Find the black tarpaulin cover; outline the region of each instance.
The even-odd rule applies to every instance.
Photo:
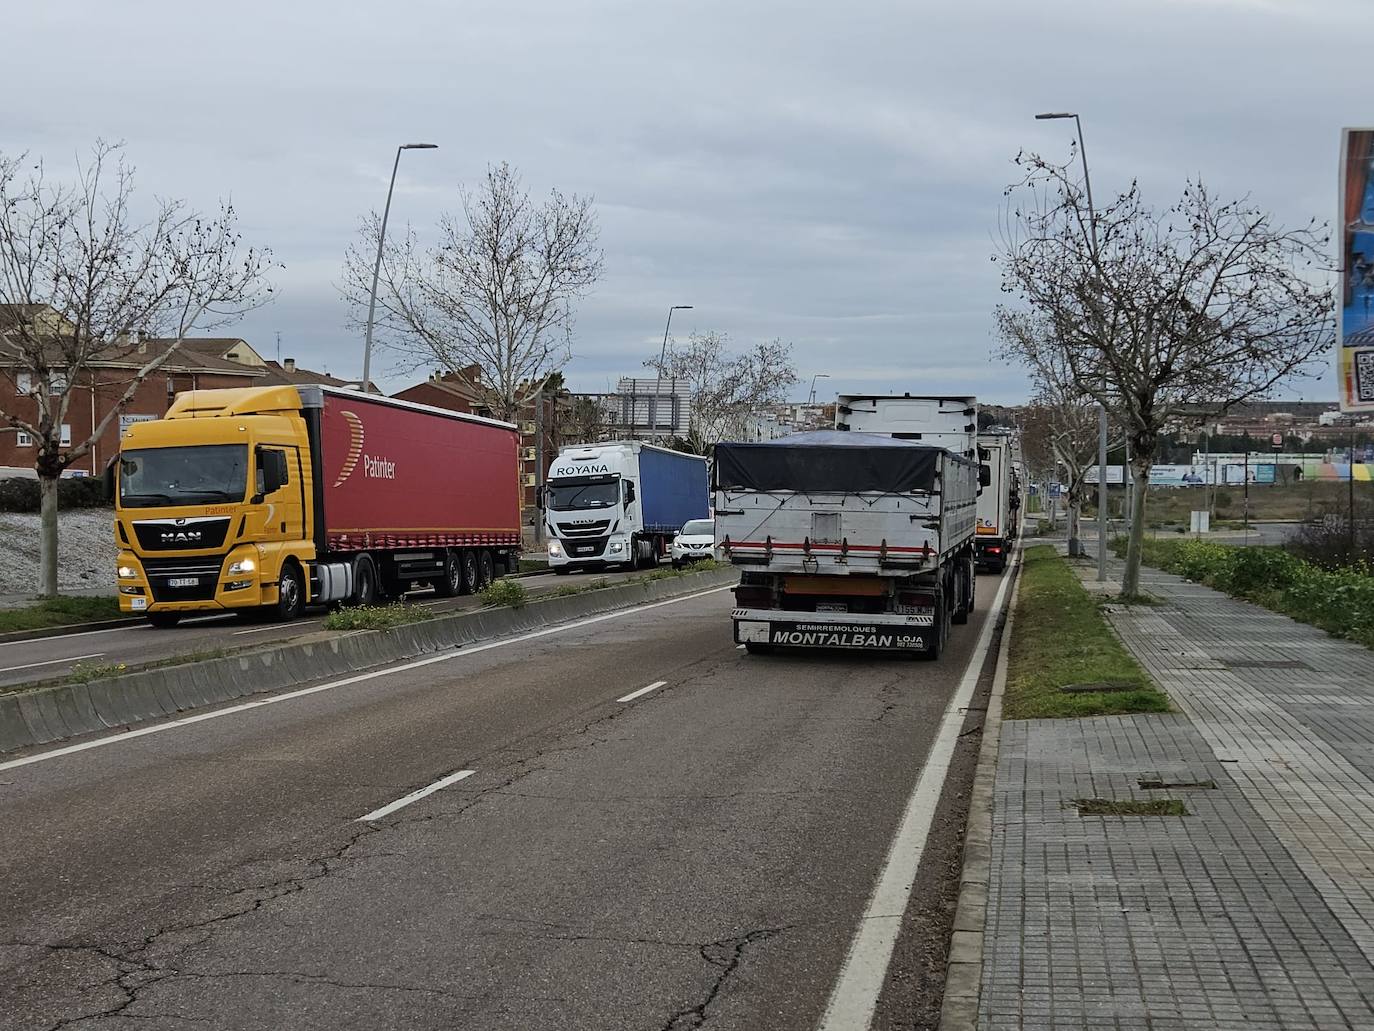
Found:
[[[803,493],[849,493],[872,492],[897,493],[933,490],[940,449],[883,435],[843,431],[817,431],[793,434],[768,443],[721,443],[715,447],[715,485],[719,490],[791,491]]]

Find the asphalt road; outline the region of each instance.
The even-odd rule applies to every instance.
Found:
[[[267,706],[23,765],[0,765],[0,1029],[385,1028],[569,1029],[804,1028],[817,1026],[950,698],[967,667],[999,578],[980,577],[979,610],[939,663],[838,654],[749,656],[731,643],[725,590],[574,624],[548,635],[490,644]],[[933,830],[874,1027],[931,1027],[936,1016],[968,779],[981,716],[975,696]],[[396,809],[409,794],[448,783]]]
[[[120,628],[79,632],[29,640],[0,643],[0,687],[62,678],[78,663],[91,664],[140,663],[223,648],[237,648],[321,631],[325,612],[318,608],[309,610],[310,618],[280,624],[257,612],[214,614],[189,618],[173,629],[157,629],[143,622]],[[518,579],[531,594],[545,593],[563,585],[585,583],[598,577],[614,581],[641,574],[628,572],[611,571],[557,576],[551,572]],[[456,611],[481,607],[475,596],[439,600],[430,591],[409,594],[407,601],[432,607],[437,611]]]

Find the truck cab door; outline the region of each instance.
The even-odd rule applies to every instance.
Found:
[[[254,493],[251,499],[256,506],[250,521],[260,540],[291,540],[304,536],[304,486],[299,449],[294,447],[262,445],[255,449]]]

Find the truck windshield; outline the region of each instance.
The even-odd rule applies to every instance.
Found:
[[[618,480],[594,483],[570,484],[551,483],[548,488],[548,506],[551,510],[564,511],[610,507],[619,503],[620,489]]]
[[[249,448],[245,444],[156,448],[125,451],[120,456],[120,503],[124,508],[198,504],[209,502],[242,502],[246,493]]]

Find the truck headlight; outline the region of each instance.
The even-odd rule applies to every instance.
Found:
[[[256,568],[256,564],[252,558],[245,558],[231,563],[227,571],[229,575],[237,575],[254,572]]]
[[[134,567],[126,565],[120,565],[117,570],[118,577],[122,579],[132,579],[137,577],[137,571]]]
[[[549,556],[558,557],[563,554],[563,550],[559,542],[554,540],[550,540],[547,545],[547,552]]]
[[[615,553],[622,551],[624,547],[623,543],[619,541],[612,541],[609,546],[609,551]]]

